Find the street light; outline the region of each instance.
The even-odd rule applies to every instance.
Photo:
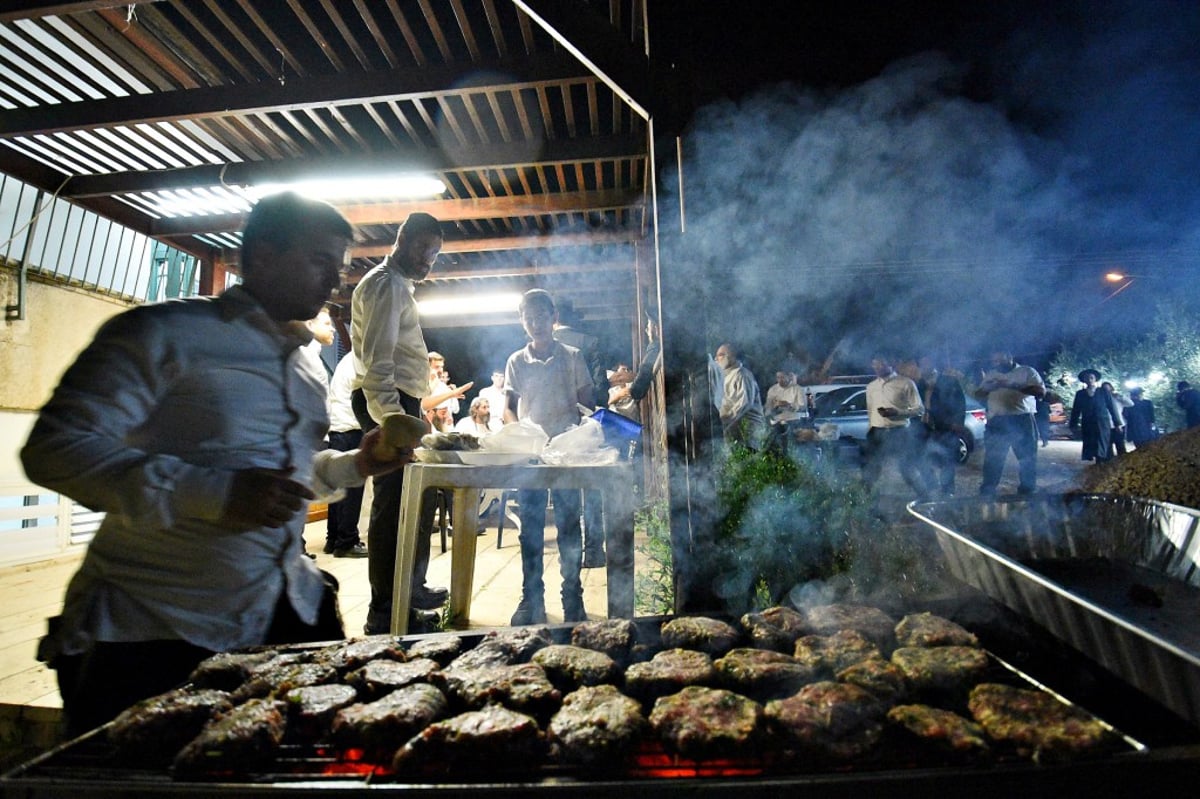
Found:
[[[1105,281],[1112,283],[1122,283],[1115,290],[1101,300],[1099,304],[1106,302],[1129,287],[1136,278],[1141,277],[1141,275],[1132,275],[1127,273],[1116,271],[1109,271],[1104,276]]]

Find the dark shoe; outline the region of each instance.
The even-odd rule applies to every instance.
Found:
[[[411,607],[422,610],[435,610],[441,608],[445,603],[448,596],[448,590],[443,587],[419,586],[413,589],[410,603]]]
[[[314,560],[316,559],[316,554],[305,551],[304,554],[307,557]]]
[[[324,545],[323,550],[324,554],[333,554],[335,547],[328,539]]]
[[[564,622],[573,623],[587,621],[587,615],[581,598],[569,601],[564,600]]]
[[[598,553],[585,553],[581,567],[585,569],[600,568],[606,567],[606,557],[603,551]]]
[[[333,550],[332,555],[336,558],[367,558],[368,554],[366,546],[360,542],[352,546]]]
[[[510,626],[522,626],[536,624],[545,624],[547,619],[543,600],[534,601],[523,596],[510,620]]]
[[[435,612],[419,610],[410,610],[408,629],[408,634],[421,634],[438,632],[441,620],[439,614]]]

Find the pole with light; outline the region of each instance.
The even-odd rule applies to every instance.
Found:
[[[1104,277],[1105,281],[1112,283],[1121,283],[1118,287],[1101,301],[1101,303],[1108,301],[1129,287],[1136,278],[1141,277],[1140,275],[1133,275],[1118,271],[1108,271]]]

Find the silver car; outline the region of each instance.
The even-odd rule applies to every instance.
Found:
[[[817,398],[812,425],[818,429],[825,424],[837,425],[839,439],[847,438],[865,442],[869,426],[865,385],[847,385],[831,390]],[[986,426],[986,411],[980,403],[968,396],[966,402],[963,425],[964,431],[958,442],[958,463],[965,463],[978,444],[982,441]]]

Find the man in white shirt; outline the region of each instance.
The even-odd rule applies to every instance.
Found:
[[[922,468],[920,444],[915,428],[910,423],[912,419],[920,419],[924,413],[924,407],[917,387],[913,380],[897,373],[890,356],[879,354],[872,358],[871,367],[877,377],[866,386],[866,400],[869,421],[864,478],[873,487],[877,485],[885,463],[890,460],[895,461],[904,480],[920,499],[928,499],[932,494]]]
[[[180,685],[201,660],[217,652],[266,644],[344,638],[332,585],[303,552],[302,536],[309,502],[403,464],[408,458],[378,461],[372,451],[379,434],[365,438],[362,449],[343,453],[322,448],[328,425],[323,387],[302,365],[300,347],[310,339],[303,321],[314,317],[337,285],[353,229],[333,207],[284,192],[259,201],[246,219],[241,254],[242,282],[220,296],[140,306],[109,319],[68,370],[36,421],[21,455],[28,478],[106,515],[66,593],[63,610],[39,645],[38,656],[57,670],[69,735],[101,725],[135,702]]]
[[[352,297],[351,334],[355,369],[360,388],[353,394],[354,410],[364,431],[377,427],[387,413],[400,412],[424,419],[423,399],[430,396],[429,361],[414,295],[415,285],[428,275],[444,241],[439,223],[432,215],[418,212],[410,215],[400,228],[392,250],[383,263],[369,271],[355,288]],[[371,597],[365,628],[367,635],[386,633],[390,628],[397,536],[403,481],[403,469],[373,481],[374,493],[368,529]],[[425,586],[430,550],[429,536],[419,535],[413,573],[411,607],[416,611],[441,608],[448,594],[446,588]],[[435,619],[415,612],[408,629],[416,631],[433,629]]]
[[[353,412],[351,396],[355,377],[353,358],[351,354],[347,354],[339,362],[330,381],[328,397],[330,424],[328,437],[330,448],[339,451],[348,451],[358,447],[363,436],[361,426]],[[358,528],[364,494],[364,487],[347,488],[345,499],[328,505],[326,537],[324,552],[338,558],[367,558],[367,550],[361,539]]]
[[[984,496],[995,495],[1003,470],[1008,451],[1012,450],[1018,461],[1019,473],[1019,494],[1030,494],[1036,491],[1038,436],[1036,424],[1036,399],[1045,395],[1045,388],[1041,377],[1035,369],[1017,364],[1009,350],[997,350],[991,354],[992,369],[985,374],[975,393],[976,398],[987,404],[987,422],[983,471],[980,494]]]
[[[715,354],[715,362],[721,370],[722,388],[719,416],[723,426],[725,440],[730,443],[737,443],[756,449],[761,445],[765,431],[765,419],[758,385],[751,371],[742,365],[739,352],[732,343],[727,342],[720,345]]]
[[[507,390],[504,384],[504,371],[493,371],[491,375],[491,385],[480,390],[479,396],[487,401],[493,417],[502,423],[503,410],[507,405]]]
[[[765,408],[771,423],[791,421],[797,419],[806,414],[807,408],[803,388],[796,383],[796,373],[780,369],[776,374],[777,382],[767,389]]]

